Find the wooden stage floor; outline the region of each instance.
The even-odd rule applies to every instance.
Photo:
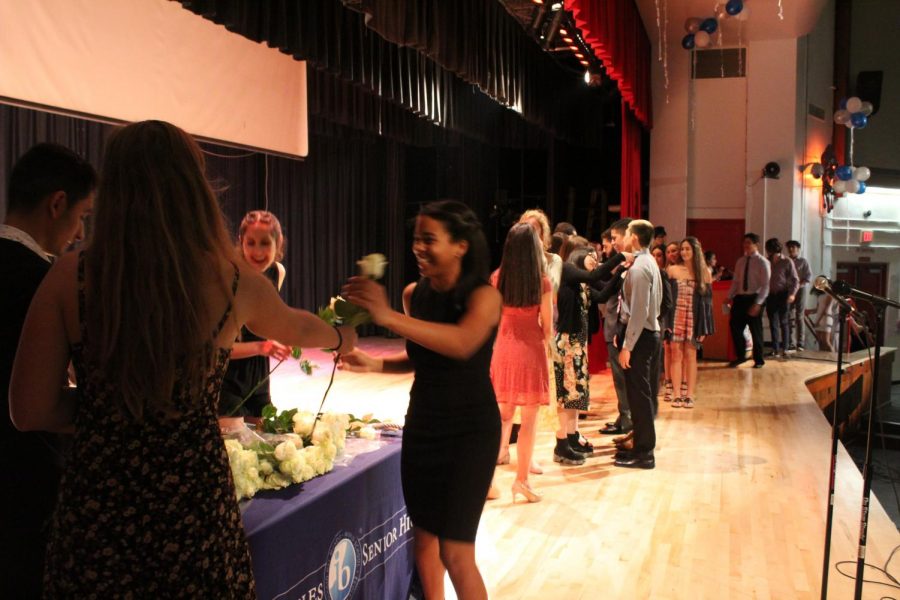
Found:
[[[491,597],[501,599],[757,599],[803,599],[820,597],[831,427],[803,383],[834,368],[833,364],[795,359],[784,362],[770,360],[764,369],[729,369],[722,363],[701,364],[695,410],[676,409],[661,402],[657,423],[656,470],[634,471],[613,467],[611,441],[596,430],[615,416],[615,399],[608,373],[593,377],[591,418],[581,421],[582,431],[600,451],[583,466],[563,468],[552,462],[553,433],[543,430],[538,434],[536,456],[545,474],[532,476],[531,483],[544,498],[541,503],[512,505],[509,491],[516,463],[497,468],[496,480],[504,496],[486,504],[478,536],[477,557]],[[836,572],[835,561],[853,561],[841,569],[855,574],[862,482],[860,473],[842,446],[839,450],[829,598],[853,598],[853,581]],[[411,376],[338,372],[325,410],[366,413],[403,423]],[[330,360],[323,353],[309,352],[308,357],[322,366],[309,378],[287,363],[273,375],[272,395],[278,407],[316,410],[331,371]],[[883,566],[900,535],[873,495],[869,524],[868,563]],[[370,338],[360,344],[371,351],[389,353],[403,346],[401,341]],[[864,598],[900,597],[896,590],[866,583]],[[890,567],[895,577],[900,575],[900,551]],[[866,578],[885,581],[884,577],[867,568]],[[448,581],[447,598],[455,598]]]

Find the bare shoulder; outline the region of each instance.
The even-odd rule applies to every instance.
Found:
[[[682,279],[686,278],[688,274],[686,268],[682,265],[670,265],[666,270],[670,278],[677,279]]]
[[[411,300],[413,294],[417,286],[417,282],[412,282],[405,287],[402,293],[402,297],[404,302],[405,303]]]

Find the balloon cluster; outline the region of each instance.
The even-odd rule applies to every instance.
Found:
[[[835,124],[844,125],[851,130],[851,147],[850,160],[851,164],[838,166],[835,170],[835,178],[832,184],[832,189],[835,194],[853,193],[858,194],[864,193],[867,185],[866,181],[872,176],[869,168],[864,166],[856,167],[852,166],[852,130],[867,127],[869,117],[874,109],[874,105],[855,96],[841,101],[839,110],[834,113]]]
[[[744,4],[744,0],[727,0],[727,2],[717,4],[715,11],[715,16],[703,19],[696,17],[688,18],[685,23],[686,34],[683,38],[681,44],[684,49],[689,50],[696,48],[706,48],[713,41],[713,37],[719,29],[719,21],[728,18],[735,18],[740,21],[746,21],[749,16],[749,8]]]
[[[867,186],[866,181],[871,177],[871,172],[869,168],[864,166],[856,167],[848,165],[841,165],[836,168],[835,172],[836,178],[832,183],[832,187],[835,193],[839,194],[848,193],[861,194],[865,192]]]
[[[834,112],[834,120],[836,124],[843,125],[851,129],[863,129],[868,123],[868,117],[872,114],[874,107],[872,103],[867,101],[863,101],[859,98],[855,96],[842,101],[840,109]]]

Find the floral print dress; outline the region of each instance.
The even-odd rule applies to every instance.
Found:
[[[580,332],[573,334],[557,332],[555,338],[559,359],[554,362],[554,371],[556,386],[557,401],[558,405],[565,409],[588,410],[590,405],[589,374],[587,358],[588,309],[590,305],[588,297],[587,285],[581,283],[578,298],[581,322]]]
[[[201,399],[182,393],[175,395],[180,414],[176,420],[147,414],[141,424],[121,412],[115,399],[116,389],[104,380],[103,368],[90,361],[88,332],[84,320],[84,263],[80,258],[78,274],[81,341],[71,347],[79,383],[73,451],[62,480],[58,505],[53,518],[44,579],[45,598],[113,598],[256,598],[250,559],[227,456],[217,423],[218,394],[231,350],[213,348],[213,343],[231,311],[230,302],[209,343],[208,350],[216,353]],[[238,274],[236,266],[232,294],[237,290]]]

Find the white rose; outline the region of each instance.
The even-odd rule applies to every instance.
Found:
[[[356,262],[362,275],[376,280],[380,279],[384,276],[384,271],[388,263],[385,256],[379,253],[374,253],[364,256],[361,260]]]
[[[358,434],[360,438],[372,440],[376,438],[377,434],[375,428],[370,425],[361,428]]]
[[[295,433],[303,437],[310,435],[315,421],[315,416],[310,413],[298,413],[294,415],[293,420],[294,425],[293,428]]]
[[[259,464],[260,464],[259,469],[259,473],[263,475],[267,475],[272,473],[274,469],[272,463],[266,460],[261,460]]]
[[[290,460],[294,456],[297,451],[296,446],[292,442],[287,441],[279,443],[274,453],[275,458],[280,462]]]
[[[322,453],[325,458],[330,461],[333,461],[337,453],[337,446],[333,443],[327,443],[322,446]]]

